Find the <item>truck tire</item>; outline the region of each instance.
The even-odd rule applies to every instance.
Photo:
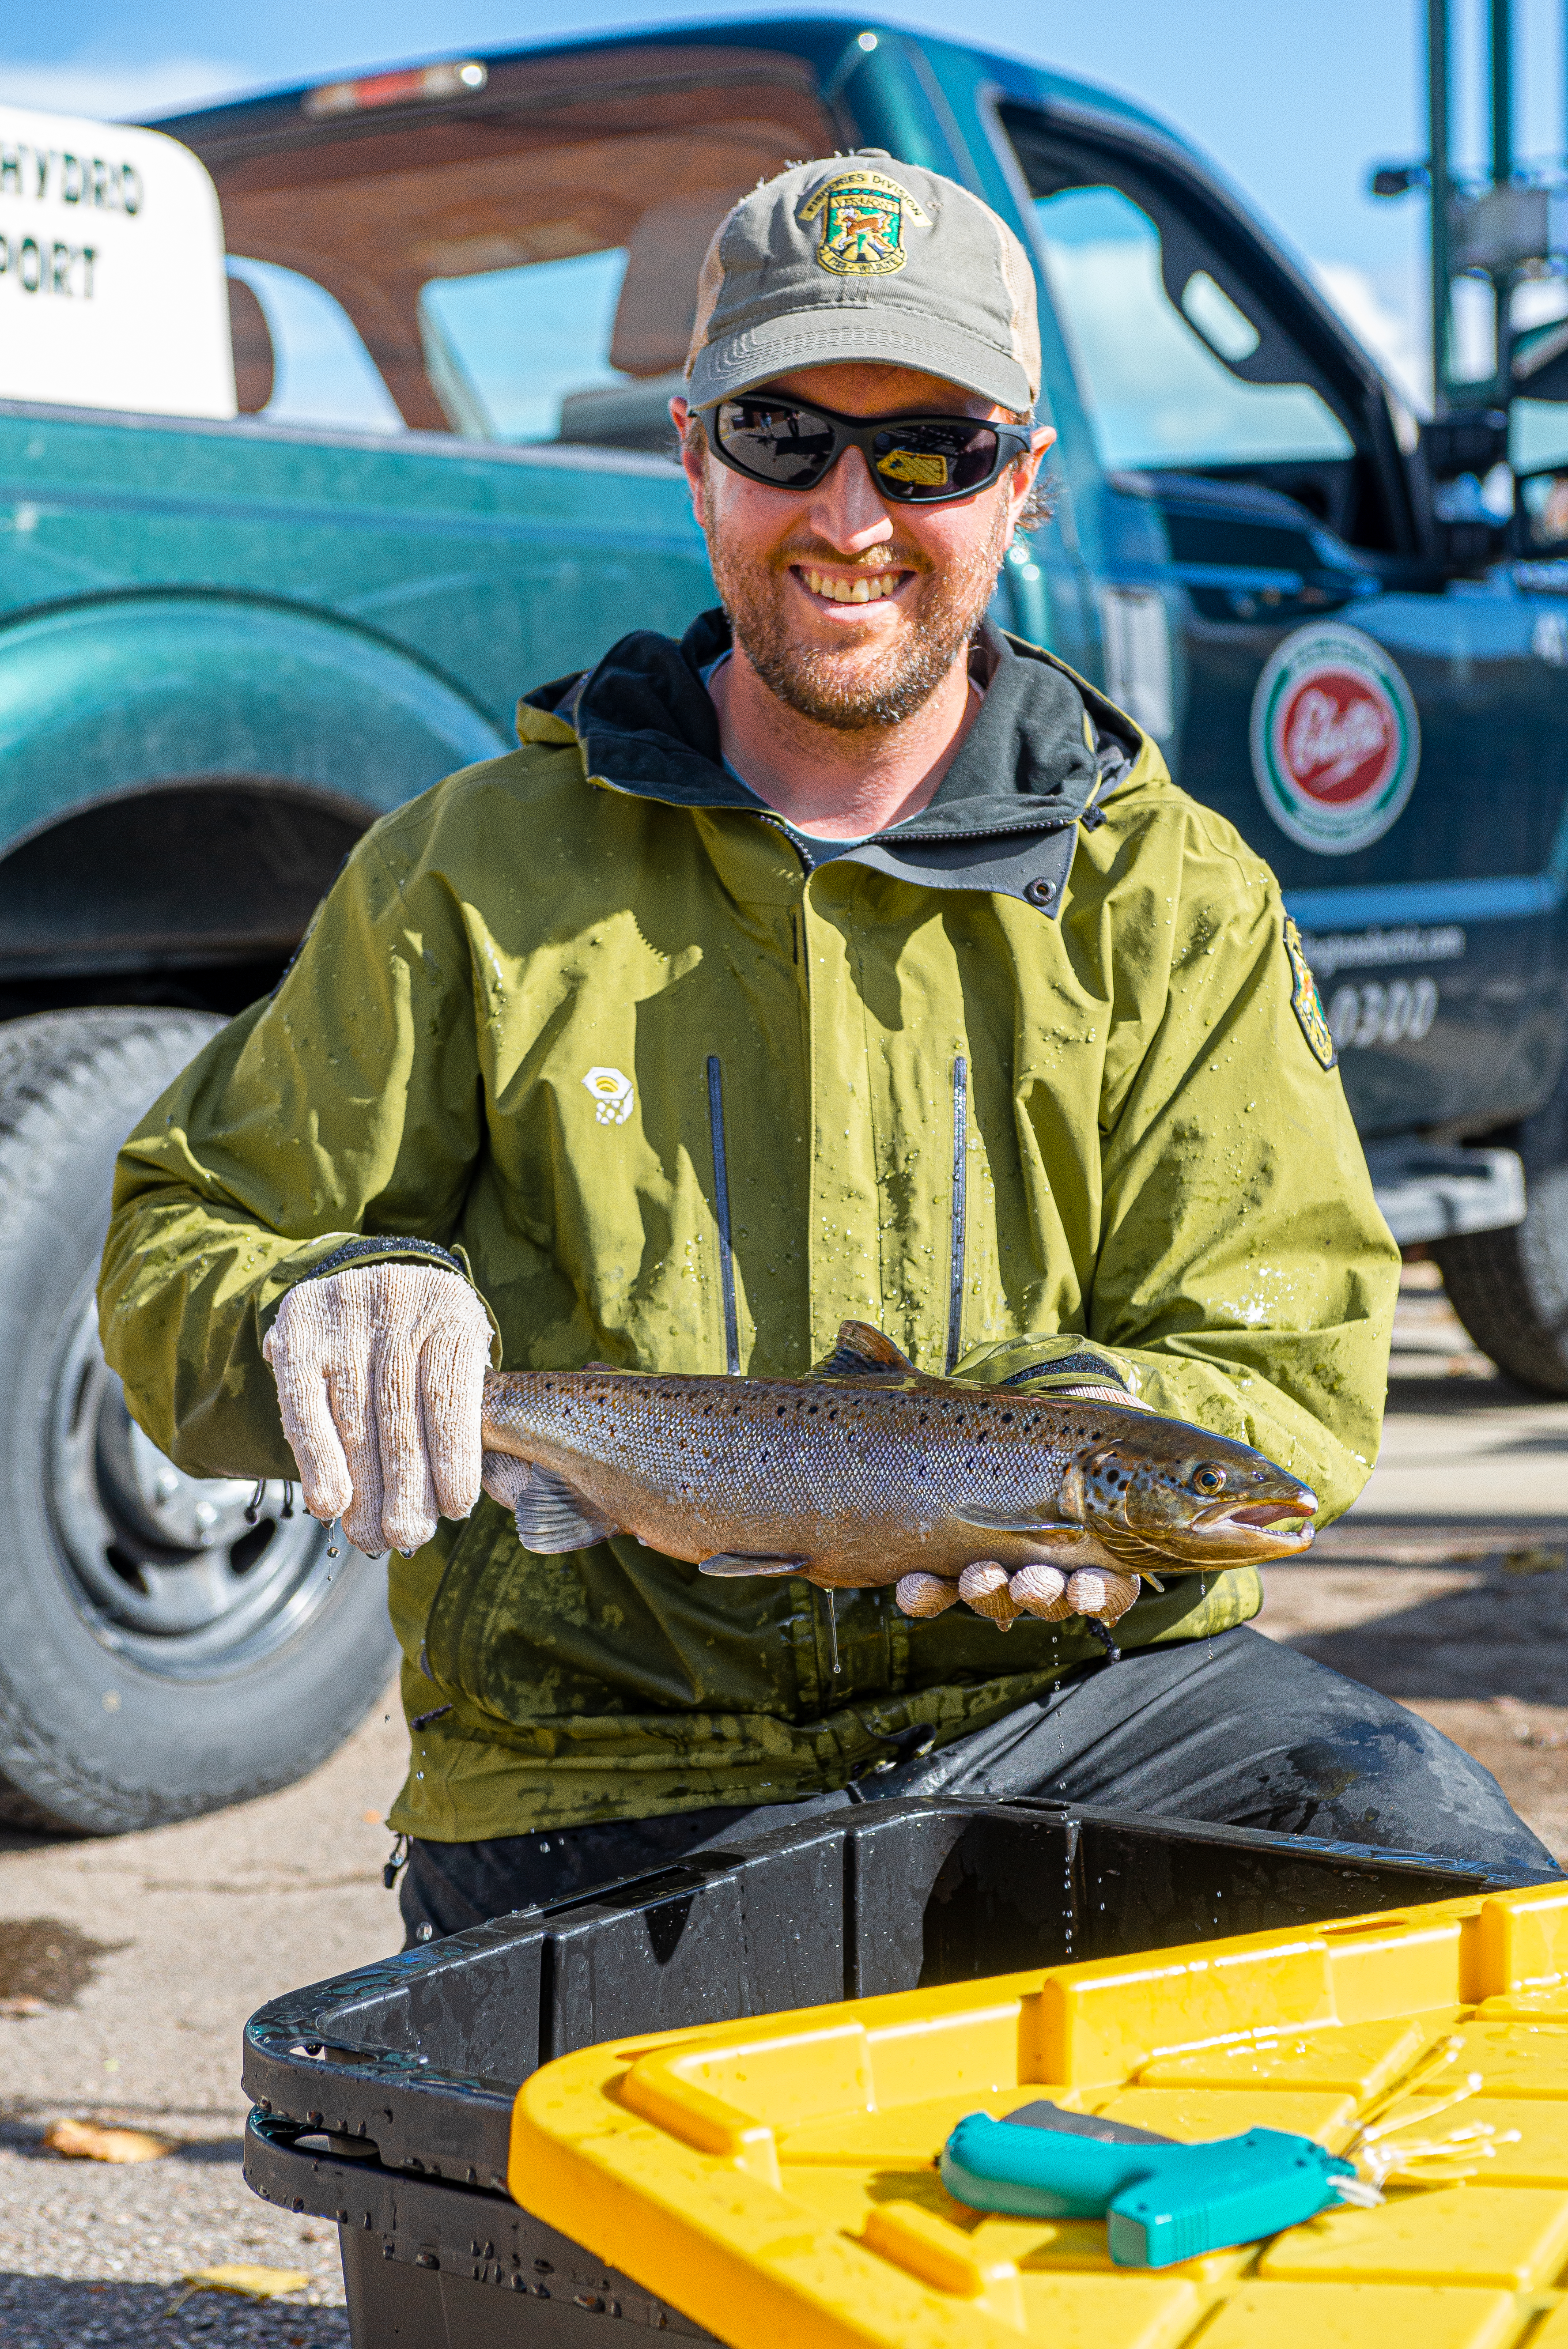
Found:
[[[157,1825],[265,1793],[300,1777],[335,1748],[385,1687],[394,1655],[381,1571],[340,1541],[328,1559],[327,1536],[278,1484],[265,1485],[251,1523],[252,1483],[186,1477],[133,1424],[99,1342],[94,1292],[116,1151],[127,1132],[222,1022],[200,1012],[103,1008],[47,1014],[0,1026],[0,1820],[29,1829],[104,1834]]]
[[[1524,1222],[1508,1228],[1458,1237],[1432,1247],[1454,1309],[1476,1345],[1518,1384],[1548,1397],[1568,1398],[1568,1078],[1567,1071],[1543,1109],[1511,1130],[1487,1139],[1519,1152],[1525,1172],[1527,1208]]]

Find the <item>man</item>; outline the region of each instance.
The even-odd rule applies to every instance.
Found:
[[[301,1476],[308,1506],[389,1568],[414,1754],[392,1825],[412,1841],[403,1913],[417,1939],[848,1800],[906,1791],[1038,1792],[1535,1868],[1551,1864],[1487,1775],[1412,1715],[1257,1635],[1255,1574],[1176,1579],[1125,1614],[1114,1665],[1083,1618],[998,1627],[963,1607],[912,1621],[885,1588],[839,1598],[836,1652],[820,1597],[802,1580],[713,1581],[623,1537],[543,1557],[518,1546],[514,1465],[480,1460],[479,1399],[487,1360],[522,1366],[793,1373],[824,1356],[843,1317],[877,1322],[923,1367],[982,1381],[1116,1392],[1255,1444],[1343,1511],[1376,1456],[1397,1257],[1374,1206],[1315,996],[1270,874],[1226,824],[1172,788],[1156,746],[1100,694],[983,616],[1052,432],[1028,422],[1040,384],[1033,277],[1021,246],[983,204],[940,178],[867,151],[792,169],[733,209],[705,261],[686,398],[671,407],[722,603],[676,643],[642,632],[520,706],[521,750],[460,774],[376,825],[349,861],[278,991],[218,1036],[125,1146],[101,1289],[105,1341],[139,1423],[191,1472]]]

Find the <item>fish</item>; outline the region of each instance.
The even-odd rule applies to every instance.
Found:
[[[559,1554],[624,1533],[712,1577],[799,1576],[823,1590],[895,1585],[905,1612],[931,1615],[960,1598],[1004,1626],[1024,1611],[1053,1619],[1081,1611],[1115,1620],[1145,1580],[1293,1557],[1310,1546],[1317,1501],[1310,1487],[1247,1444],[1105,1395],[1061,1398],[923,1374],[886,1335],[865,1322],[845,1321],[829,1357],[802,1378],[641,1373],[595,1363],[580,1371],[487,1372],[481,1423],[484,1449],[529,1464],[515,1506],[520,1539],[535,1554]]]

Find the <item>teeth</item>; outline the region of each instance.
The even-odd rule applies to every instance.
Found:
[[[900,574],[895,572],[867,576],[863,574],[851,581],[825,574],[809,568],[805,575],[809,589],[825,599],[862,604],[889,596],[897,591]]]

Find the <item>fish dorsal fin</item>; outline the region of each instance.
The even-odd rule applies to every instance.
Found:
[[[870,1377],[921,1380],[922,1375],[885,1333],[860,1320],[846,1320],[841,1323],[834,1348],[825,1359],[814,1367],[813,1376],[824,1378]]]

